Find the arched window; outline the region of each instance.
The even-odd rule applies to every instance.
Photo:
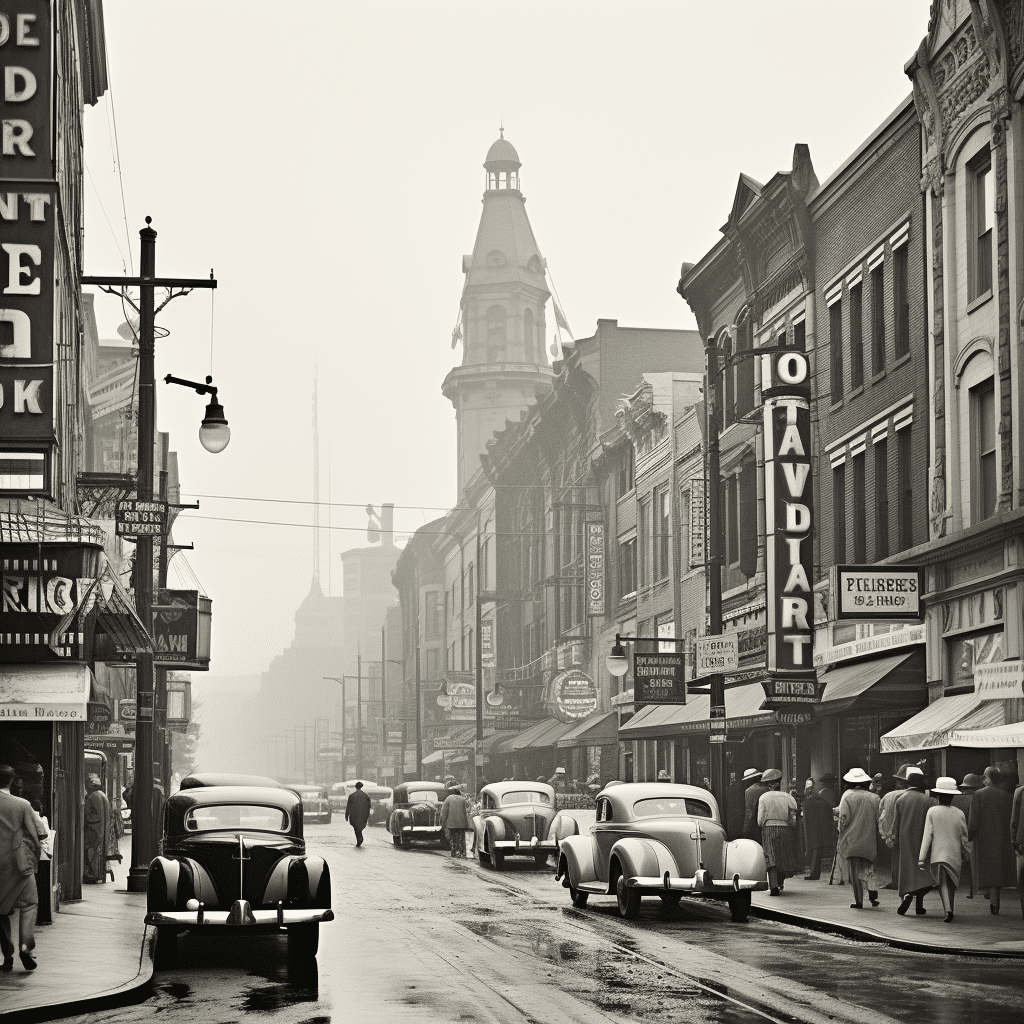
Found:
[[[523,316],[524,338],[524,353],[527,360],[534,358],[535,350],[535,342],[534,319],[532,309],[526,309]]]
[[[500,171],[498,175],[498,189],[507,189],[507,175],[505,171]]]
[[[489,307],[487,314],[487,361],[494,363],[504,362],[506,358],[506,339],[507,323],[505,309],[499,305]]]
[[[487,190],[493,190],[497,188],[497,175],[493,172],[488,172],[487,177]]]
[[[509,175],[509,187],[512,189],[518,190],[519,186],[519,177],[517,171],[512,171]]]

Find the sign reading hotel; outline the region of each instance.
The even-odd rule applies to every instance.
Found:
[[[634,699],[636,703],[673,704],[686,704],[686,686],[684,678],[684,667],[685,657],[683,653],[666,653],[648,654],[634,653]]]
[[[588,617],[603,617],[605,613],[605,552],[604,523],[588,522],[586,526],[586,577],[587,611]]]
[[[51,5],[43,0],[24,0],[0,15],[0,63],[3,69],[3,102],[0,111],[0,357],[0,455],[8,490],[41,493],[51,491],[50,463],[54,433],[53,369],[54,359],[55,197],[51,137]]]
[[[810,370],[807,355],[798,349],[783,349],[762,355],[763,406],[765,455],[767,663],[768,680],[764,684],[768,705],[820,702],[821,690],[813,663],[812,586],[813,561],[812,542],[813,516],[810,405]]]
[[[899,622],[920,622],[923,617],[921,598],[923,591],[923,570],[915,567],[892,568],[850,565],[836,565],[830,571],[830,596],[834,598],[833,619],[876,620]]]
[[[999,662],[975,665],[974,678],[975,693],[979,700],[1007,699],[1024,697],[1024,664],[1019,659]]]

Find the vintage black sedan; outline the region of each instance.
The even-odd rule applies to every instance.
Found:
[[[447,846],[447,840],[439,821],[441,807],[447,795],[445,784],[437,782],[415,781],[399,784],[393,790],[393,807],[387,823],[387,828],[392,837],[395,846],[407,846],[413,843],[431,842]]]
[[[172,795],[165,803],[163,853],[150,863],[146,923],[156,927],[159,966],[175,963],[177,935],[185,931],[236,935],[246,932],[287,933],[289,963],[304,963],[317,954],[320,922],[332,921],[330,871],[323,858],[306,855],[301,798],[291,789],[233,785],[189,788]]]
[[[553,825],[556,815],[555,791],[547,783],[506,781],[486,785],[480,792],[480,810],[473,818],[476,852],[481,864],[488,862],[495,871],[502,871],[506,856],[532,857],[538,865],[545,864],[550,854],[556,853],[559,839],[570,834],[569,829],[577,829],[575,819],[559,816],[558,820],[565,831],[560,833]]]

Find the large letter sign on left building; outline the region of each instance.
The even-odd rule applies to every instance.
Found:
[[[820,694],[813,662],[813,604],[812,583],[813,561],[813,493],[810,426],[810,369],[807,354],[797,349],[784,349],[762,356],[762,392],[764,396],[765,495],[766,505],[767,667],[766,695],[769,705],[818,702]]]

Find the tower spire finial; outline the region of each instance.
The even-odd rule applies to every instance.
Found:
[[[504,131],[503,126],[503,119],[504,118],[500,119],[500,129],[499,127],[500,138],[502,139],[504,138],[503,131]]]

